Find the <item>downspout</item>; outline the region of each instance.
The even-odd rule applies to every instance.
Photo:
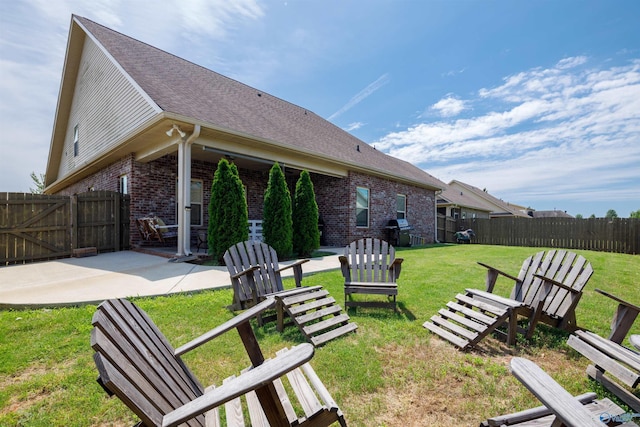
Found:
[[[190,246],[191,228],[190,224],[191,218],[190,193],[191,189],[190,185],[191,181],[191,147],[194,141],[200,136],[201,126],[196,124],[191,135],[186,138],[183,137],[178,147],[178,179],[179,183],[178,190],[178,234],[176,259],[178,259],[192,255]]]
[[[443,192],[443,190],[436,190],[434,193],[434,242],[437,243],[441,243],[438,239],[438,230],[437,226],[438,222],[437,203],[437,196]]]

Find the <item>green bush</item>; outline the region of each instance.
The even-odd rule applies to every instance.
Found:
[[[318,207],[315,199],[314,188],[309,174],[305,169],[301,174],[296,184],[293,207],[293,248],[299,257],[310,257],[313,251],[319,248],[320,244],[320,237],[318,227]]]
[[[263,239],[265,243],[274,248],[277,253],[279,258],[287,258],[291,257],[293,249],[292,238],[293,234],[292,215],[292,207],[290,193],[286,183],[284,175],[277,161],[273,166],[270,171],[268,183],[264,198],[263,221]]]
[[[225,251],[234,244],[248,239],[248,210],[243,185],[236,166],[223,158],[219,162],[213,179],[209,209],[208,242],[209,254],[217,260],[221,261]]]

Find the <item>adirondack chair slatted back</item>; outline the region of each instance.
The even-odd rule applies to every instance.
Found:
[[[541,251],[534,255],[527,258],[523,263],[520,271],[517,277],[519,281],[513,288],[510,298],[517,301],[524,302],[525,298],[533,284],[535,280],[539,280],[534,277],[534,275],[538,270],[544,258],[545,252]]]
[[[227,250],[223,257],[231,278],[239,273],[252,267],[258,266],[251,277],[244,275],[232,280],[236,294],[241,302],[247,301],[253,299],[253,286],[255,286],[256,297],[260,298],[267,294],[281,291],[284,289],[280,272],[278,271],[279,265],[276,251],[265,243],[252,241],[247,241],[238,243]]]
[[[344,255],[347,259],[349,264],[349,272],[350,276],[346,281],[361,282],[395,283],[397,279],[398,273],[389,268],[392,264],[395,257],[395,251],[394,247],[384,240],[368,238],[356,240],[345,247]]]
[[[551,316],[562,318],[570,310],[576,305],[586,284],[594,272],[591,264],[583,257],[574,255],[569,263],[569,257],[565,258],[564,265],[558,271],[553,279],[560,282],[579,292],[575,293],[553,286],[543,308],[544,312]]]
[[[93,328],[91,336],[91,345],[95,352],[94,359],[100,375],[99,380],[104,387],[119,398],[147,425],[161,425],[164,415],[202,395],[204,389],[182,362],[174,356],[174,350],[150,318],[144,312],[127,300],[107,300],[99,306],[92,320]],[[204,426],[204,416],[199,416],[189,421],[188,426]]]
[[[556,286],[551,287],[551,291],[546,295],[543,307],[543,312],[552,317],[562,318],[575,307],[583,289],[593,273],[591,265],[585,258],[574,253],[564,250],[549,250],[545,256],[544,251],[538,253],[524,262],[518,278],[522,282],[517,284],[512,290],[511,299],[523,302],[530,307],[534,305],[544,290],[542,279],[534,276],[536,274],[552,279],[576,290],[576,294]]]

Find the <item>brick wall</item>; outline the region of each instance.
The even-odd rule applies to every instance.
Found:
[[[407,220],[414,229],[412,233],[423,237],[430,242],[434,241],[435,216],[434,207],[434,192],[410,185],[394,182],[360,173],[350,173],[346,179],[311,173],[320,217],[323,222],[323,244],[330,246],[343,246],[356,239],[364,237],[375,237],[388,240],[389,235],[385,227],[390,219],[396,217],[396,194],[407,195]],[[69,195],[94,190],[119,191],[120,176],[126,174],[128,178],[128,192],[131,197],[131,245],[139,245],[141,241],[134,219],[154,214],[174,225],[177,221],[177,198],[176,194],[177,172],[177,157],[169,155],[148,163],[137,162],[129,155],[77,183],[62,190],[58,194]],[[239,169],[239,175],[248,192],[248,213],[250,219],[262,219],[263,199],[268,180],[268,170],[257,170]],[[208,225],[208,205],[216,164],[198,161],[192,161],[192,179],[203,180],[203,227]],[[355,227],[356,186],[370,188],[370,226],[366,228]],[[293,198],[297,176],[288,176],[287,181]]]

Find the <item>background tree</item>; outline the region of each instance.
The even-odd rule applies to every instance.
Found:
[[[315,249],[318,249],[320,245],[320,237],[318,227],[318,207],[315,198],[313,183],[308,172],[303,170],[296,184],[293,206],[293,249],[299,257],[309,257]]]
[[[264,242],[275,249],[279,258],[285,259],[291,257],[293,249],[292,244],[293,229],[292,222],[292,206],[290,193],[283,173],[277,161],[272,167],[270,171],[267,187],[264,198],[263,213],[263,236]]]
[[[209,208],[208,241],[208,252],[214,259],[221,261],[225,251],[234,244],[248,239],[248,215],[247,204],[244,192],[244,188],[236,166],[223,158],[219,162],[213,178]]]
[[[583,219],[583,215],[581,214],[576,214],[575,218],[578,219]]]
[[[618,216],[615,210],[612,209],[608,210],[604,217],[608,219],[618,218]]]
[[[44,192],[45,186],[45,175],[43,174],[36,175],[36,173],[32,171],[30,175],[35,187],[36,188],[30,188],[30,192],[34,194],[41,194]]]
[[[631,212],[630,214],[630,218],[640,218],[640,208],[639,210]]]

